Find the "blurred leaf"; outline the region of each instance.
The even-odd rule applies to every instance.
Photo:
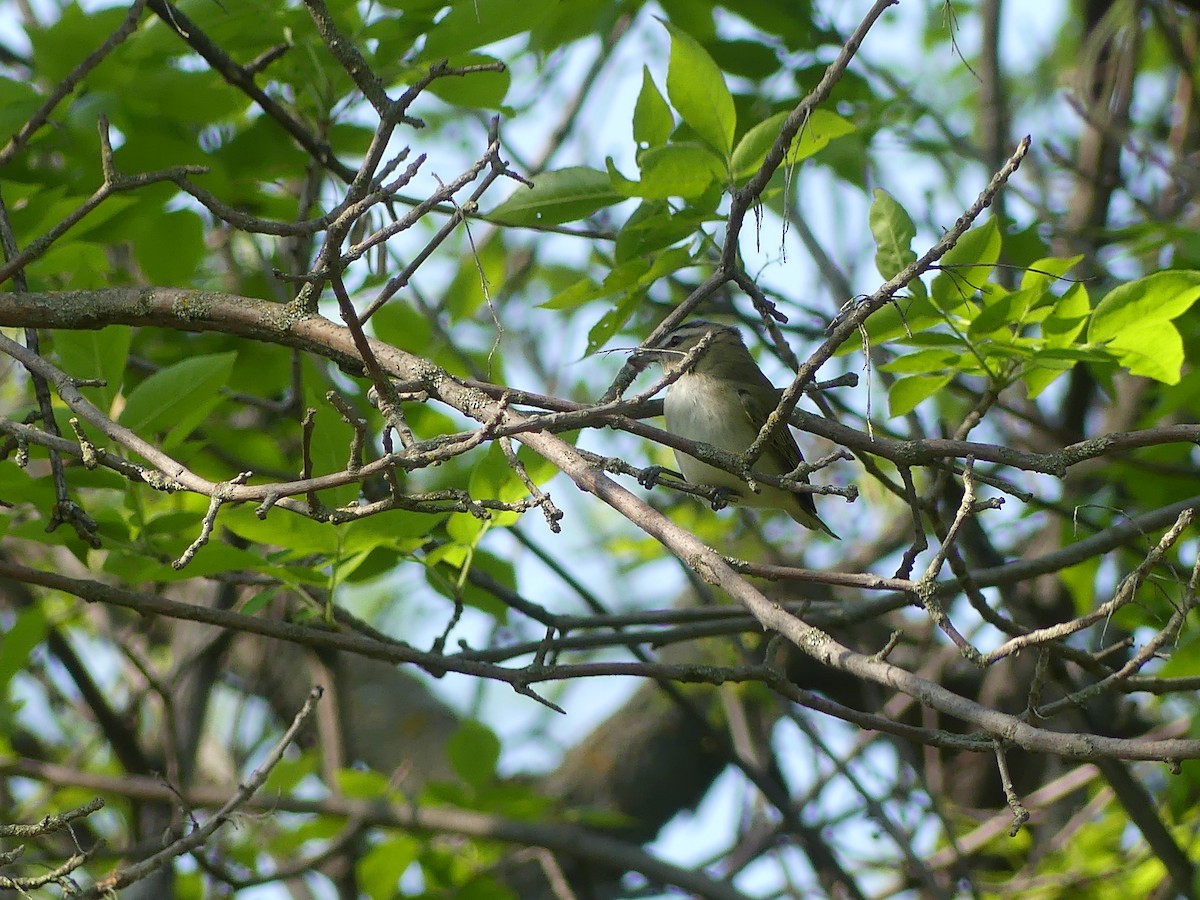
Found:
[[[357,858],[355,872],[358,885],[373,900],[393,900],[400,895],[399,888],[401,877],[418,858],[422,848],[421,843],[415,836],[391,832],[386,839],[375,843]]]
[[[50,627],[44,609],[38,604],[22,610],[17,614],[12,626],[0,635],[0,699],[6,697],[9,684],[14,675],[30,666],[30,656],[33,651],[46,637]]]
[[[102,570],[129,583],[152,581],[167,583],[228,573],[246,573],[255,572],[280,576],[280,570],[260,555],[214,540],[205,545],[184,569],[175,570],[168,561],[178,558],[199,533],[201,524],[201,513],[185,517],[188,530],[181,530],[175,533],[155,531],[150,546],[169,560],[146,555],[146,548],[139,546],[136,552],[111,551],[104,559]]]
[[[65,4],[58,9],[57,16],[50,24],[28,28],[27,33],[39,70],[39,77],[49,83],[61,82],[75,67],[84,60],[96,45],[98,35],[106,36],[115,30],[126,17],[128,9],[116,7],[87,12],[78,4]]]
[[[203,221],[190,209],[160,213],[149,221],[134,245],[137,262],[152,284],[178,284],[193,281],[200,265],[210,252],[205,243]]]
[[[465,2],[450,3],[449,11],[429,32],[422,56],[431,62],[491,44],[502,39],[530,30],[555,9],[556,0],[472,0]]]
[[[459,264],[458,270],[445,291],[443,307],[450,315],[451,322],[456,323],[470,317],[487,302],[488,296],[502,290],[510,261],[510,255],[501,233],[483,243],[470,243]],[[424,353],[428,348],[418,346],[414,348]],[[428,324],[421,331],[430,330]]]
[[[673,248],[659,254],[652,260],[644,256],[639,256],[622,263],[610,271],[602,284],[596,285],[588,279],[582,280],[540,306],[547,309],[569,309],[590,301],[621,292],[626,292],[647,287],[665,276],[676,272],[693,264],[691,256],[685,248]]]
[[[370,321],[375,337],[395,347],[409,351],[429,353],[434,341],[432,324],[427,316],[410,304],[393,300],[376,311]]]
[[[495,778],[500,752],[500,744],[494,733],[485,726],[473,720],[464,719],[447,744],[447,755],[455,773],[473,788],[480,789]]]
[[[0,135],[10,136],[26,123],[27,119],[41,104],[43,100],[31,84],[26,81],[8,78],[0,78]]]
[[[1040,258],[1029,265],[1023,273],[1020,286],[1022,290],[1046,290],[1061,282],[1067,272],[1083,259],[1082,254],[1065,258],[1056,257]],[[1080,284],[1067,284],[1068,289]]]
[[[780,65],[780,59],[774,48],[757,40],[718,40],[708,45],[712,57],[721,70],[729,74],[754,80],[764,80],[778,72]]]
[[[305,778],[318,772],[319,768],[319,760],[316,752],[312,750],[305,750],[296,755],[286,757],[278,761],[271,770],[262,789],[270,793],[291,794]]]
[[[511,83],[511,73],[506,68],[500,71],[489,71],[473,72],[465,75],[439,78],[433,81],[429,88],[430,93],[449,103],[468,108],[501,109]],[[465,67],[499,62],[494,57],[478,54],[466,54],[453,57],[448,61],[451,67]]]
[[[449,537],[458,544],[471,549],[491,525],[490,520],[481,519],[469,513],[463,512],[450,513],[446,523],[446,531]]]
[[[360,799],[379,799],[387,796],[391,789],[389,778],[381,773],[367,769],[348,769],[344,768],[337,770],[334,774],[334,780],[340,792],[348,797]]]

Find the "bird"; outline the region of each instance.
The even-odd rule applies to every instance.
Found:
[[[668,386],[664,407],[666,429],[679,437],[708,444],[731,453],[742,454],[751,446],[782,395],[757,365],[736,327],[703,320],[692,320],[673,329],[652,346],[634,351],[631,363],[640,369],[659,363],[668,375],[685,363],[690,352],[707,337],[709,342],[688,369]],[[705,463],[692,456],[675,449],[676,460],[686,482],[718,487],[728,494],[731,501],[745,506],[783,509],[801,526],[839,538],[818,516],[812,493],[798,493],[762,483],[755,494],[739,476]],[[778,476],[790,475],[803,461],[801,450],[786,424],[776,430],[753,467],[763,473]]]

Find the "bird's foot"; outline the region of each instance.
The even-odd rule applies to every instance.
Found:
[[[659,483],[663,475],[669,475],[683,480],[682,474],[663,466],[653,465],[643,469],[637,477],[638,483],[643,487],[647,489],[652,489]]]
[[[728,487],[715,487],[713,495],[710,501],[711,508],[715,511],[719,511],[729,505],[732,499],[741,495],[737,489]]]

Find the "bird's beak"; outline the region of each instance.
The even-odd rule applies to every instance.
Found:
[[[649,348],[640,348],[633,351],[629,358],[629,363],[635,370],[642,371],[660,360],[660,356],[657,350]]]

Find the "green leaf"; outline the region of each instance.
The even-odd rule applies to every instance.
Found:
[[[49,629],[49,625],[42,607],[35,605],[23,610],[17,617],[11,628],[0,636],[0,698],[6,697],[8,684],[16,673],[28,667],[30,655],[35,647],[43,641]]]
[[[491,44],[502,39],[528,31],[555,9],[558,0],[471,0],[450,4],[449,11],[428,34],[422,58],[432,61],[448,57]]]
[[[570,285],[547,301],[539,305],[539,308],[550,309],[568,309],[580,306],[605,295],[605,289],[590,278],[585,277]]]
[[[137,386],[128,396],[126,405],[119,419],[120,423],[141,434],[152,434],[170,430],[173,443],[186,437],[220,401],[219,389],[228,381],[236,359],[236,352],[196,356],[158,371]]]
[[[395,347],[412,352],[427,354],[434,343],[433,329],[428,317],[410,304],[391,302],[378,309],[371,319],[371,325],[377,338]]]
[[[718,39],[708,45],[714,60],[723,71],[732,75],[758,81],[766,80],[780,71],[780,60],[776,50],[770,43],[759,40],[744,39],[740,40],[722,40]],[[729,8],[740,15],[744,15],[743,9]],[[774,25],[778,24],[779,17],[776,15]]]
[[[437,514],[400,510],[386,512],[355,520],[341,527],[342,545],[346,552],[355,552],[383,547],[407,549],[415,544],[419,545],[441,520],[442,514]]]
[[[736,112],[732,96],[716,63],[696,40],[669,22],[663,22],[672,37],[667,80],[667,91],[671,102],[682,118],[698,135],[720,153],[725,160],[729,157],[736,126]]]
[[[749,177],[760,167],[768,152],[778,136],[781,127],[788,115],[786,111],[774,115],[752,127],[743,136],[732,153],[731,168],[735,181]]]
[[[653,257],[637,256],[612,269],[601,284],[597,285],[589,279],[582,279],[539,307],[550,309],[564,309],[577,307],[587,302],[621,292],[627,292],[648,286],[662,277],[694,264],[686,248],[672,248]]]
[[[390,779],[381,773],[373,770],[353,769],[339,769],[334,774],[334,781],[339,791],[345,796],[360,799],[378,799],[382,797],[386,797],[390,789]]]
[[[420,856],[422,843],[412,835],[389,833],[387,839],[374,844],[358,858],[356,865],[356,878],[361,889],[373,900],[389,900],[402,895],[399,890],[400,879],[408,869]]]
[[[605,314],[589,332],[588,339],[587,354],[593,353],[606,343],[610,338],[626,324],[638,306],[645,298],[645,290],[630,291],[612,308]]]
[[[1089,326],[1087,339],[1089,343],[1100,343],[1118,337],[1128,327],[1152,321],[1163,322],[1173,320],[1191,307],[1200,296],[1200,272],[1187,270],[1168,270],[1114,288],[1098,303]]]
[[[625,290],[638,283],[651,268],[651,260],[641,257],[637,257],[613,268],[601,283],[597,284],[588,278],[584,278],[568,287],[550,300],[542,304],[539,308],[554,309],[568,309]]]
[[[107,382],[106,386],[80,389],[88,399],[103,412],[108,413],[121,386],[133,331],[127,326],[111,326],[98,330],[54,331],[53,345],[62,369],[75,378],[88,379],[101,379]]]
[[[1071,597],[1077,614],[1084,615],[1095,609],[1097,601],[1096,592],[1096,579],[1099,571],[1100,557],[1096,556],[1061,570],[1058,576]],[[1068,541],[1076,536],[1067,533],[1063,538]]]
[[[972,295],[987,282],[999,257],[1002,241],[995,218],[966,232],[942,258],[938,264],[940,272],[934,280],[931,291],[934,298],[943,308],[950,309],[960,305],[964,298]]]
[[[619,263],[624,263],[640,255],[660,250],[695,233],[704,219],[690,211],[674,212],[665,201],[644,201],[623,224],[617,236],[614,259]]]
[[[600,209],[620,202],[626,198],[614,190],[609,176],[605,173],[583,167],[572,167],[543,173],[535,178],[533,189],[520,188],[486,215],[490,221],[515,225],[556,225],[581,219]]]
[[[65,239],[52,246],[47,253],[32,263],[26,270],[31,280],[42,279],[51,283],[65,285],[77,291],[111,286],[112,262],[103,244]]]
[[[869,213],[869,226],[877,246],[875,260],[877,269],[883,278],[890,279],[918,258],[910,246],[917,232],[911,218],[899,203],[884,190],[877,188],[874,192],[874,198]]]
[[[0,78],[0,134],[11,135],[24,125],[32,113],[44,102],[32,84],[23,80],[7,78]]]
[[[985,307],[970,323],[969,334],[973,337],[979,337],[997,332],[1001,330],[1014,329],[1022,324],[1033,295],[1031,291],[1007,291],[994,285],[988,284],[984,293]]]
[[[1184,360],[1184,350],[1182,338],[1177,328],[1169,322],[1157,321],[1148,321],[1134,325],[1129,325],[1120,334],[1109,341],[1106,347],[1131,374],[1151,378],[1166,384],[1179,384]]]
[[[938,348],[930,348],[904,355],[879,366],[880,370],[901,374],[914,375],[918,374],[943,373],[949,370],[957,370],[962,360],[962,353],[951,350]]]
[[[474,547],[491,525],[491,521],[478,518],[471,513],[463,512],[454,512],[448,518],[446,524],[446,532],[454,543],[469,549]],[[461,560],[447,560],[461,567],[461,563],[469,559],[465,554]]]
[[[635,104],[633,118],[633,135],[635,142],[644,147],[652,147],[665,144],[675,126],[674,118],[669,106],[652,80],[648,67],[643,66],[643,82]]]
[[[1180,380],[1184,358],[1183,339],[1171,321],[1185,312],[1200,298],[1200,271],[1164,271],[1115,288],[1095,308],[1088,329],[1088,344],[1102,344],[1131,374],[1149,377],[1167,384],[1177,384]]]
[[[315,554],[329,556],[337,553],[341,545],[341,534],[338,528],[277,508],[270,511],[265,519],[258,519],[250,504],[231,507],[227,505],[220,513],[219,524],[247,540],[262,544],[287,548],[286,557],[301,558]]]
[[[905,415],[913,410],[922,402],[942,389],[953,378],[952,374],[938,376],[922,375],[914,375],[899,379],[893,384],[888,394],[890,416],[895,417]]]
[[[842,117],[829,111],[819,109],[812,112],[807,122],[801,127],[784,157],[782,165],[793,165],[817,153],[836,138],[856,131],[854,125]],[[731,167],[735,180],[741,180],[749,177],[761,166],[790,112],[784,111],[769,118],[749,129],[733,151]]]
[[[865,324],[869,340],[876,345],[899,339],[914,345],[920,341],[943,340],[961,345],[961,341],[943,333],[927,331],[945,321],[946,315],[935,308],[926,297],[916,296],[911,298],[900,297],[871,316]],[[852,335],[838,350],[839,354],[860,350],[862,346],[861,335]]]
[[[194,280],[197,271],[210,252],[204,240],[204,224],[198,215],[189,210],[178,210],[173,212],[157,213],[149,220],[134,244],[136,260],[151,284],[179,284]]]
[[[151,581],[170,582],[230,572],[255,572],[279,574],[278,567],[271,565],[261,555],[213,541],[206,545],[183,570],[175,570],[168,562],[143,555],[146,550],[128,554],[115,550],[106,555],[102,570],[127,582]],[[155,531],[144,540],[144,545],[170,559],[177,558],[192,541],[199,530],[203,512],[185,516],[185,521],[175,533]]]
[[[1051,313],[1042,323],[1041,330],[1047,347],[1062,348],[1070,346],[1085,326],[1091,313],[1090,301],[1086,287],[1083,283],[1077,283],[1067,290],[1055,304]]]
[[[1026,386],[1026,394],[1029,399],[1035,399],[1066,372],[1073,368],[1076,362],[1049,358],[1044,361],[1040,361],[1035,359],[1033,366],[1023,373],[1022,378]]]
[[[1031,355],[1025,370],[1021,376],[1026,385],[1027,394],[1030,399],[1034,399],[1063,374],[1082,362],[1111,363],[1111,357],[1106,354],[1069,347],[1038,350]]]
[[[648,149],[640,155],[641,182],[634,182],[617,173],[610,157],[607,162],[614,189],[626,196],[650,199],[665,199],[669,197],[693,198],[702,195],[715,180],[724,177],[724,167],[719,158],[706,147],[698,143],[674,143]]]
[[[487,302],[488,296],[484,286],[498,286],[504,283],[511,257],[502,232],[487,241],[474,244],[471,252],[463,255],[459,262],[458,269],[446,290],[444,308],[453,324],[470,318]]]
[[[479,499],[489,498],[507,502],[514,502],[526,496],[529,492],[506,458],[498,443],[493,442],[473,469],[468,482],[468,490],[472,497]]]
[[[500,752],[500,742],[492,731],[485,726],[472,720],[464,720],[449,740],[447,746],[447,756],[456,774],[469,785],[477,789],[485,786],[494,779]]]
[[[124,12],[118,7],[87,13],[79,4],[64,4],[48,26],[29,28],[26,34],[31,43],[38,69],[38,76],[50,83],[56,83],[64,79],[88,54],[95,45],[96,35],[109,35],[118,27],[124,17]]]
[[[1040,290],[1047,290],[1055,283],[1062,279],[1068,271],[1084,258],[1081,254],[1071,257],[1048,257],[1039,259],[1030,264],[1023,273],[1020,285],[1021,289]]]
[[[1168,658],[1156,675],[1164,678],[1173,677],[1193,677],[1200,674],[1200,636],[1193,631],[1180,635],[1180,640],[1172,649]]]
[[[278,761],[271,769],[262,789],[272,794],[290,794],[306,777],[317,774],[319,767],[315,751],[307,750],[294,757],[286,757]]]
[[[501,109],[511,83],[511,72],[506,68],[499,71],[479,71],[460,76],[438,78],[429,85],[429,92],[448,103],[472,109]],[[481,54],[464,54],[448,59],[449,66],[460,67],[488,64],[498,62],[495,58]]]

